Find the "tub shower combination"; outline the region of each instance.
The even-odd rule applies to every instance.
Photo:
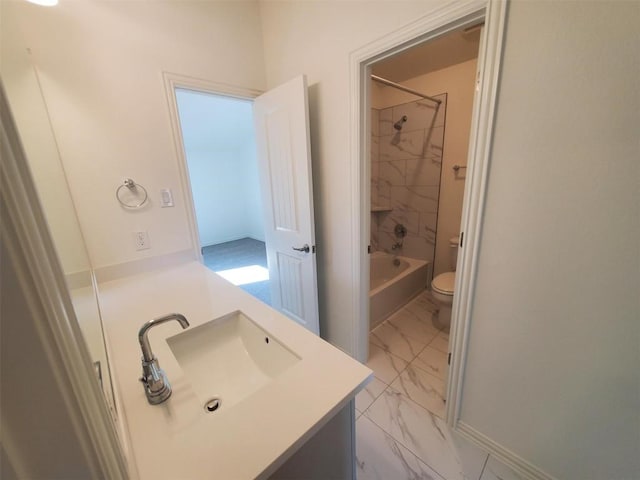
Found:
[[[370,307],[370,330],[375,327],[425,289],[428,283],[429,275],[429,262],[405,257],[397,256],[381,252],[373,252],[370,257],[370,289],[369,293]]]
[[[371,211],[371,245],[373,252],[370,257],[370,285],[369,294],[370,316],[369,328],[373,329],[427,288],[431,281],[432,266],[435,260],[435,249],[446,108],[446,93],[433,97],[372,74],[372,80],[421,98],[378,109],[372,107],[371,154],[372,170]]]

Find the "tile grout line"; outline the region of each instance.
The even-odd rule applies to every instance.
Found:
[[[371,421],[374,425],[380,429],[388,436],[412,454],[421,462],[426,465],[432,470],[438,474],[442,479],[447,480],[445,476],[441,474],[439,470],[435,468],[410,448],[402,441],[397,438],[391,433],[386,430],[371,418],[370,416],[366,415],[366,418]],[[410,401],[420,408],[426,411],[429,415],[433,415],[427,410],[418,404],[402,394],[403,393],[398,392],[399,395]]]

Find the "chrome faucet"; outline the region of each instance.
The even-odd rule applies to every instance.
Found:
[[[160,367],[157,359],[153,354],[147,336],[148,330],[153,327],[171,320],[177,320],[184,330],[190,325],[187,319],[181,314],[174,313],[146,322],[140,329],[138,335],[139,342],[142,350],[142,376],[139,380],[143,383],[148,402],[153,405],[159,404],[167,400],[171,394],[171,387],[165,373]]]

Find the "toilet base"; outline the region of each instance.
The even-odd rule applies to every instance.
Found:
[[[434,320],[435,325],[440,329],[445,330],[443,331],[449,332],[451,320],[451,312],[452,310],[451,305],[444,305],[440,303],[438,313]]]

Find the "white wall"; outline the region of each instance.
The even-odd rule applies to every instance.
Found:
[[[54,8],[43,8],[21,1],[1,3],[2,22],[19,26],[23,39],[3,28],[2,39],[12,49],[31,48],[43,82],[43,90],[51,113],[52,121],[93,266],[100,267],[191,248],[186,212],[179,181],[179,173],[162,76],[164,71],[260,90],[264,88],[264,67],[257,2],[62,2]],[[123,210],[115,199],[115,190],[129,176],[148,189],[151,202],[146,208],[135,211]],[[132,232],[147,229],[152,249],[137,252],[134,247]],[[174,190],[175,208],[159,208],[159,192],[163,187]]]
[[[638,88],[640,3],[632,2],[514,2],[510,3],[482,235],[462,402],[461,420],[559,479],[627,479],[640,477],[640,205],[640,149],[638,133],[640,122],[640,92]]]
[[[351,266],[354,252],[346,247],[353,223],[357,221],[350,207],[353,185],[349,155],[349,56],[351,52],[442,6],[443,1],[382,2],[332,2],[320,1],[298,2],[260,2],[268,88],[274,87],[299,74],[306,73],[309,86],[311,140],[315,214],[318,249],[318,276],[321,334],[335,345],[347,351],[352,351],[353,334],[351,316],[355,281]]]
[[[249,237],[264,241],[264,230],[252,110],[252,102],[178,89],[176,95],[198,227],[201,247]]]
[[[0,55],[0,70],[4,87],[20,134],[21,140],[46,218],[49,229],[54,239],[57,252],[65,274],[70,274],[90,271],[90,265],[74,206],[69,190],[44,101],[30,57],[25,49],[13,49],[3,41]],[[4,22],[2,26],[3,33],[17,35],[16,25]]]
[[[453,164],[466,165],[470,132],[472,109],[475,90],[475,79],[477,60],[474,59],[403,81],[402,84],[431,96],[446,92],[447,96],[446,117],[437,224],[436,247],[434,266],[434,276],[450,270],[450,256],[449,239],[459,234],[466,170],[459,170],[457,174],[453,169]],[[372,101],[376,108],[383,108],[405,102],[414,100],[415,96],[410,95],[390,87],[381,88],[376,85],[372,90]]]

